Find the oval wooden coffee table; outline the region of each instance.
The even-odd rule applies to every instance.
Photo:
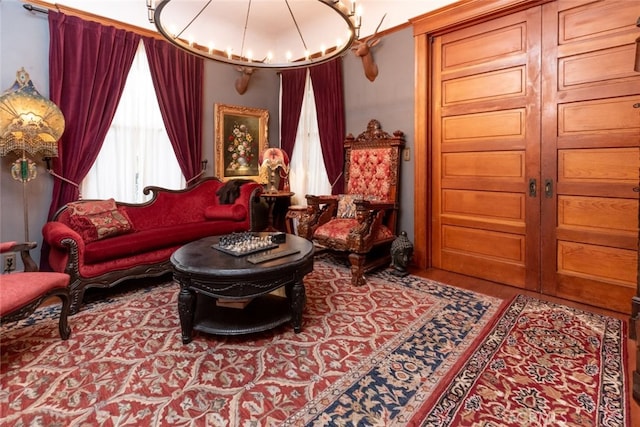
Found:
[[[214,248],[219,242],[220,236],[207,237],[184,245],[171,256],[174,280],[180,284],[178,304],[183,344],[192,341],[193,330],[220,335],[239,335],[267,330],[290,321],[296,333],[302,330],[302,313],[305,302],[304,276],[313,270],[313,244],[307,240],[294,235],[286,234],[286,241],[270,251],[298,251],[293,254],[264,262],[255,263],[249,262],[249,255],[237,256],[226,253]],[[286,297],[274,295],[273,291],[284,287]],[[270,233],[256,233],[261,237]],[[248,304],[242,308],[243,302]]]

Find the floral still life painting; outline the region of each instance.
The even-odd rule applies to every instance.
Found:
[[[215,152],[216,160],[215,175],[223,180],[241,177],[258,180],[259,172],[259,154],[268,147],[268,111],[254,108],[230,106],[221,104],[215,104],[215,121],[216,131]]]

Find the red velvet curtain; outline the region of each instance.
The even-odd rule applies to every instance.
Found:
[[[332,194],[338,194],[343,191],[344,181],[342,174],[344,159],[345,120],[343,91],[342,68],[342,57],[310,68],[310,74],[314,90],[320,139],[325,166],[329,180],[332,185]]]
[[[65,118],[65,130],[58,144],[59,157],[53,159],[52,168],[54,172],[75,183],[80,184],[97,158],[113,118],[141,37],[134,33],[103,26],[99,23],[87,21],[50,10],[48,14],[50,39],[49,67],[50,99],[59,106]],[[77,186],[56,178],[53,182],[52,200],[49,212],[49,220],[61,206],[78,199],[79,193]],[[50,270],[48,259],[49,247],[44,241],[41,247],[40,270],[45,271]]]
[[[140,38],[137,34],[62,14],[52,10],[48,13],[50,36],[49,68],[51,100],[60,107],[66,122],[65,130],[59,142],[59,157],[53,159],[53,171],[78,185],[83,180],[97,157],[110,126],[123,90]],[[62,205],[77,200],[79,196],[78,188],[60,179],[54,179],[53,194],[49,214],[50,219]]]
[[[282,87],[281,116],[281,130],[280,128],[281,147],[288,155],[291,158],[296,139],[297,129],[301,113],[301,109],[303,101],[307,68],[302,69],[285,70],[281,71]]]
[[[201,171],[202,149],[202,123],[204,63],[203,59],[185,52],[164,41],[148,37],[143,37],[153,82],[165,126],[182,172],[187,182],[198,175]]]

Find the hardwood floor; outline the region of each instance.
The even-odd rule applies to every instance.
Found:
[[[540,299],[558,303],[588,311],[616,318],[625,321],[628,325],[629,315],[582,304],[529,291],[454,273],[436,269],[421,270],[415,269],[410,269],[411,273],[418,276],[431,279],[443,283],[504,299],[510,298],[520,294],[534,296]],[[636,365],[636,340],[627,339],[627,350],[628,358],[627,362],[628,378],[628,392],[630,404],[630,418],[632,427],[640,427],[640,403],[634,400],[632,394],[632,375]]]

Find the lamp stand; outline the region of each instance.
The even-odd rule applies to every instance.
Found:
[[[268,192],[273,193],[277,192],[278,190],[275,186],[275,170],[271,169],[270,171],[270,175],[269,186]]]
[[[24,226],[25,243],[29,241],[29,219],[28,214],[29,208],[28,203],[27,182],[35,178],[37,174],[37,171],[35,163],[26,157],[24,150],[22,156],[13,163],[11,168],[11,172],[13,179],[22,182]]]
[[[23,181],[22,192],[23,192],[24,226],[24,230],[25,242],[29,242],[30,241],[29,237],[29,233],[28,210],[28,202],[27,189],[26,187],[27,181]]]

